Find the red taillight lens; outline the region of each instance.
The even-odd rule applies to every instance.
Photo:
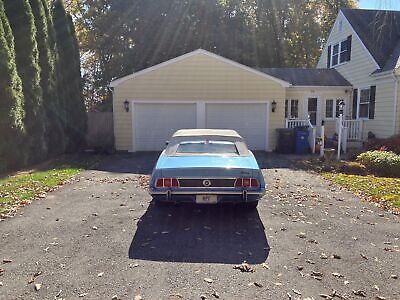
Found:
[[[159,187],[164,187],[164,179],[162,178],[158,179],[157,179],[156,183],[156,187],[161,188]]]
[[[251,187],[259,187],[260,185],[258,180],[254,178],[252,178],[251,181]]]
[[[159,188],[179,187],[179,183],[177,179],[175,178],[158,178],[156,182],[156,187]]]
[[[259,187],[259,181],[257,179],[253,178],[237,178],[235,182],[235,187],[242,187],[246,188],[251,187]]]

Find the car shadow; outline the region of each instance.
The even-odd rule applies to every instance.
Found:
[[[215,263],[238,264],[245,260],[250,263],[262,263],[267,259],[269,252],[269,245],[257,210],[251,211],[241,211],[237,208],[229,206],[206,206],[184,205],[164,207],[160,208],[151,203],[146,212],[141,218],[129,249],[129,258],[156,261],[203,263]]]

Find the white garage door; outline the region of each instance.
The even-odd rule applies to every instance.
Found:
[[[245,139],[250,149],[255,150],[266,150],[267,123],[267,104],[263,103],[257,103],[237,104],[232,103],[214,104],[208,103],[206,106],[206,127],[212,129],[233,129],[239,132]]]
[[[167,141],[176,130],[185,129],[196,128],[196,104],[165,103],[135,103],[134,106],[133,118],[134,126],[134,142],[135,151],[157,151],[165,148],[165,141]]]

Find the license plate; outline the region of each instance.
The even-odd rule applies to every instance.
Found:
[[[216,204],[217,202],[217,195],[196,195],[196,203],[201,204]]]

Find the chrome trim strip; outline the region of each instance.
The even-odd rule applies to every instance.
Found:
[[[172,191],[171,194],[172,195],[209,195],[207,194],[214,195],[233,195],[242,196],[243,194],[243,192],[227,192],[211,191],[208,193],[203,191],[195,192],[176,192]],[[247,192],[247,195],[262,195],[265,193],[263,192]],[[151,195],[167,195],[167,192],[150,192]]]

